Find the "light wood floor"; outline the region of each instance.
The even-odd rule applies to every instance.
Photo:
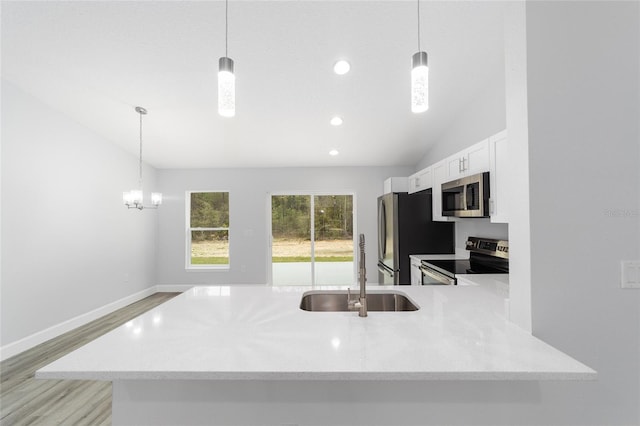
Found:
[[[157,293],[30,349],[0,363],[0,425],[6,426],[13,425],[111,425],[111,382],[68,380],[43,380],[34,378],[35,371],[53,361],[179,294],[180,293]]]

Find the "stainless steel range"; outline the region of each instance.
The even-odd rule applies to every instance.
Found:
[[[469,237],[466,243],[466,249],[470,252],[468,259],[421,260],[422,285],[457,285],[456,274],[474,274],[509,273],[509,256],[508,241],[474,237]]]

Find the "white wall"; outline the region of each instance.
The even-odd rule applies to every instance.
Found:
[[[3,346],[140,291],[155,284],[155,255],[156,211],[127,211],[122,204],[122,192],[137,186],[137,159],[111,144],[62,114],[53,110],[7,81],[2,80],[2,216],[1,321],[1,341]],[[145,181],[151,185],[154,181],[154,169],[145,168]]]
[[[597,370],[599,375],[595,383],[540,383],[540,403],[530,408],[523,419],[532,424],[640,425],[640,290],[620,289],[620,259],[640,259],[640,83],[640,2],[528,2],[526,12],[530,188],[532,325],[534,334]],[[519,228],[525,224],[511,223],[510,228]]]
[[[159,217],[158,285],[206,284],[266,284],[271,262],[267,259],[269,214],[267,208],[268,194],[272,192],[294,191],[354,192],[357,213],[355,233],[365,233],[368,278],[370,283],[377,282],[377,197],[383,193],[383,181],[389,176],[407,176],[412,172],[410,167],[338,167],[334,168],[289,168],[182,170],[159,170],[158,179],[164,198]],[[226,271],[185,270],[185,240],[186,236],[185,193],[189,190],[230,190],[230,269]]]

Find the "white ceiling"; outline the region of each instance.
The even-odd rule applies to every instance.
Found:
[[[229,1],[229,55],[236,62],[237,110],[235,118],[223,118],[217,115],[217,59],[224,54],[224,1],[56,2],[2,2],[2,77],[133,154],[138,154],[138,116],[133,107],[142,105],[150,112],[144,119],[144,161],[160,168],[415,165],[430,146],[497,75],[504,75],[502,2],[421,1],[422,49],[428,51],[430,70],[430,109],[425,114],[411,114],[409,100],[411,56],[418,50],[416,1]],[[351,73],[340,77],[332,72],[333,63],[341,57],[352,63]],[[328,123],[333,114],[344,117],[343,127],[333,127]],[[327,153],[334,148],[341,152],[334,158]]]

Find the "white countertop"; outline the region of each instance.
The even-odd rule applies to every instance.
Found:
[[[418,254],[410,255],[410,257],[420,261],[425,260],[462,260],[469,259],[469,252],[461,252],[454,254]]]
[[[309,312],[298,309],[302,294],[311,289],[302,287],[232,286],[196,287],[167,302],[39,370],[35,377],[53,379],[135,380],[159,379],[240,380],[577,380],[595,379],[596,372],[527,333],[504,319],[504,300],[489,286],[481,284],[466,286],[369,286],[369,292],[402,291],[421,307],[415,312],[369,312],[368,318],[360,318],[356,312]]]
[[[492,290],[496,285],[505,286],[509,285],[509,273],[495,273],[493,274],[456,274],[456,278],[465,280],[469,282],[469,284],[474,285],[481,286],[487,288],[487,290]]]
[[[457,284],[462,286],[466,285],[481,286],[501,297],[508,297],[509,287],[509,273],[497,273],[495,274],[456,274]]]

